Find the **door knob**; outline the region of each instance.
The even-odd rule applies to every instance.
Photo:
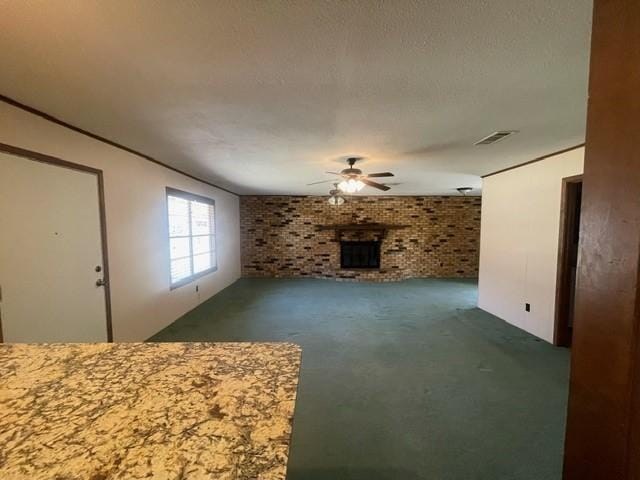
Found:
[[[104,286],[106,285],[106,281],[105,283],[104,279],[98,279],[96,282],[96,286],[101,287],[99,286]]]

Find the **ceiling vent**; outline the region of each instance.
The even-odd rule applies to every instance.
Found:
[[[473,145],[490,145],[502,140],[507,137],[518,132],[514,130],[512,131],[498,131],[491,134],[483,138]]]

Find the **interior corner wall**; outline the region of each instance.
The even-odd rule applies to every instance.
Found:
[[[188,177],[142,158],[59,125],[0,101],[0,142],[103,170],[112,314],[114,341],[142,341],[165,327],[185,313],[240,278],[240,248],[239,197]],[[216,203],[216,235],[218,270],[179,288],[170,291],[169,253],[165,190],[167,186],[213,198]],[[194,291],[199,284],[199,292]]]
[[[481,214],[481,227],[478,306],[483,309],[528,332],[551,343],[553,342],[555,318],[556,284],[559,244],[562,185],[562,178],[583,174],[584,148],[578,148],[570,151],[488,177],[483,180],[483,198]],[[525,302],[530,304],[530,312],[525,312]]]

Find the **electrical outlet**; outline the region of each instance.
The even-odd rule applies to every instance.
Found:
[[[529,303],[525,303],[525,310],[526,312],[530,312],[531,310],[530,304]]]

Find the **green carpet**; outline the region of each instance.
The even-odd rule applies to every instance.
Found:
[[[417,480],[560,480],[568,384],[569,352],[545,343],[476,308],[477,288],[475,281],[426,279],[382,284],[340,282],[308,279],[242,279],[154,336],[150,341],[289,341],[303,346],[303,360],[289,465],[288,480]]]

